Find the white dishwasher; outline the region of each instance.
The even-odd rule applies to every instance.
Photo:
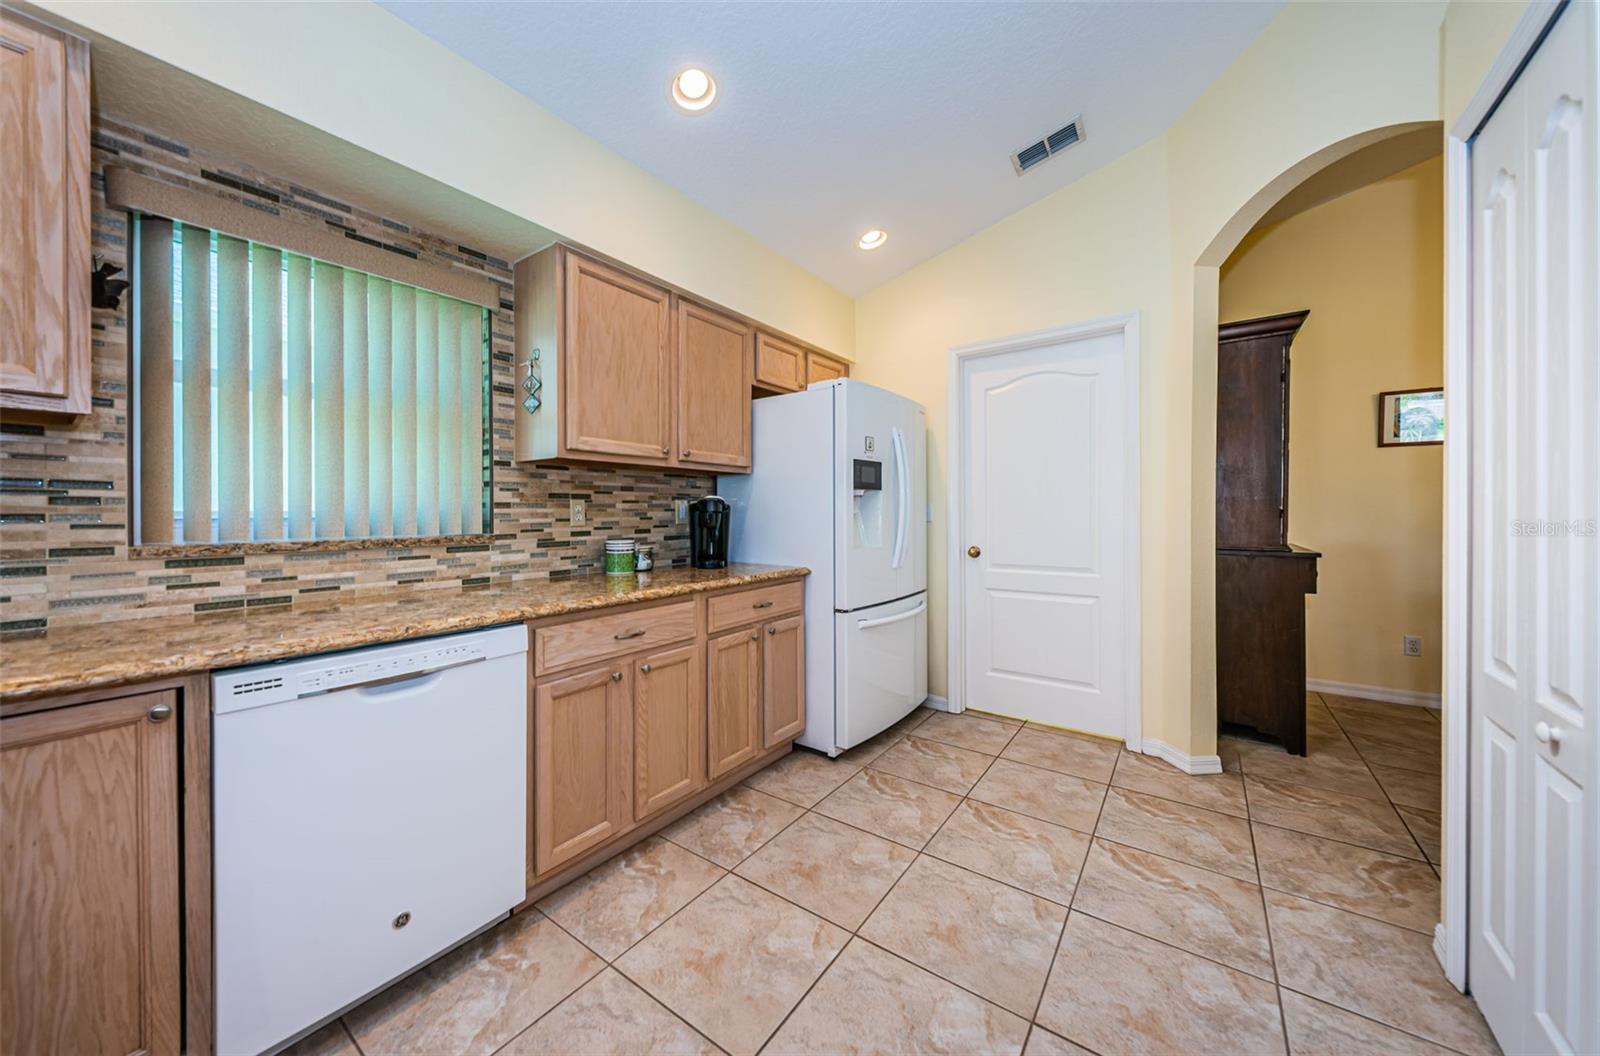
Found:
[[[517,625],[229,671],[213,677],[213,819],[218,1052],[223,1056],[247,1056],[274,1049],[500,918],[525,897],[527,803],[527,630]]]

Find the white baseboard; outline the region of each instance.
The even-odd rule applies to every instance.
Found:
[[[929,693],[923,705],[934,710],[948,712],[952,710],[949,701],[945,697]]]
[[[1426,707],[1437,711],[1441,705],[1441,694],[1395,689],[1359,684],[1307,678],[1306,688],[1311,691],[1326,692],[1396,704]]]
[[[1162,741],[1147,737],[1142,743],[1140,749],[1143,754],[1157,756],[1187,774],[1194,775],[1219,774],[1223,772],[1220,756],[1215,754],[1209,755],[1191,756]]]

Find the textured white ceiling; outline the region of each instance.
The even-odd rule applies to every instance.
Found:
[[[1149,140],[1174,121],[1276,13],[1282,3],[934,3],[538,3],[420,0],[380,0],[390,11],[580,129],[848,293],[861,293]],[[670,75],[691,62],[711,70],[719,84],[719,102],[705,114],[684,116],[667,102]],[[1081,113],[1086,141],[1018,178],[1007,157]],[[890,231],[888,245],[869,254],[854,247],[861,232],[874,226]]]

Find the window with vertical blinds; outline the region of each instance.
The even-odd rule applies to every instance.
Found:
[[[136,541],[141,544],[373,539],[482,533],[487,530],[487,312],[483,307],[421,288],[197,226],[148,215],[135,215]]]

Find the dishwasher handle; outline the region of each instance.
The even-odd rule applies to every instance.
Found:
[[[443,672],[485,661],[488,657],[483,654],[450,663],[432,667],[422,670],[403,672],[349,684],[335,685],[299,693],[297,699],[302,699],[334,692],[357,690],[367,690],[430,678]]]

